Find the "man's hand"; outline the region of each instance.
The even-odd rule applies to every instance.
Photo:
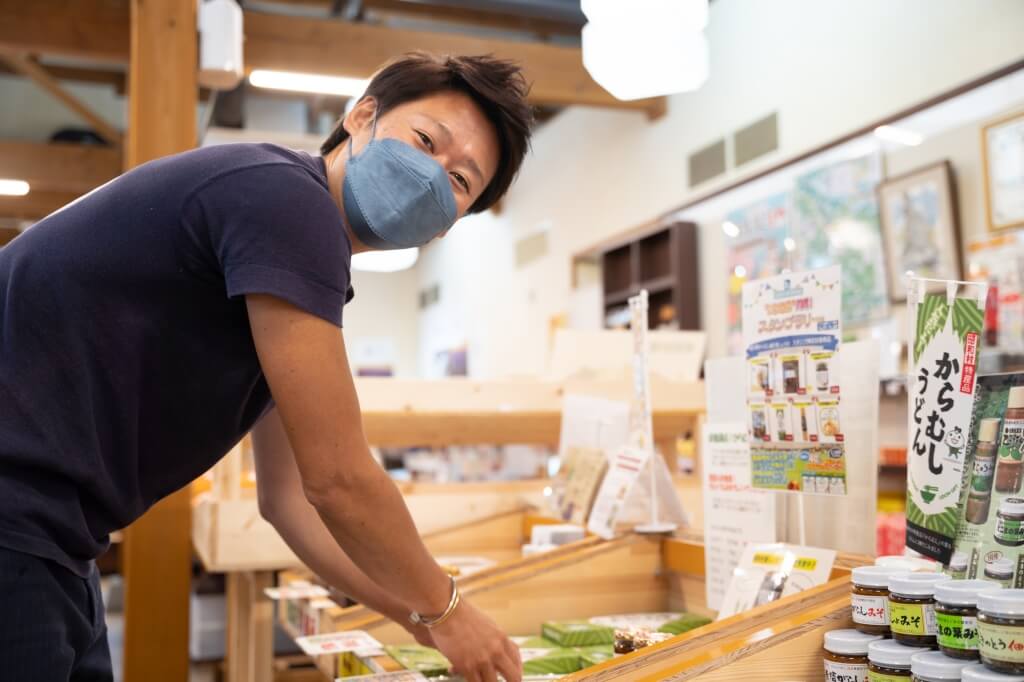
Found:
[[[522,668],[518,647],[486,616],[463,599],[449,619],[429,631],[435,645],[453,665],[453,671],[464,676],[468,682],[497,682],[496,673],[500,673],[507,682],[521,682]]]

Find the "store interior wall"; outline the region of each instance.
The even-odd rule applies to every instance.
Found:
[[[351,278],[356,297],[344,308],[343,320],[345,341],[351,367],[357,374],[361,366],[384,364],[392,368],[393,376],[400,378],[414,378],[419,375],[417,350],[419,335],[419,312],[416,294],[417,276],[415,268],[393,273],[378,273],[353,270]]]
[[[1024,24],[1024,4],[1013,0],[906,0],[902,2],[825,0],[809,3],[798,1],[719,0],[713,4],[707,33],[711,46],[711,78],[699,92],[670,97],[668,114],[652,124],[642,114],[571,107],[540,129],[520,177],[500,211],[467,218],[443,240],[428,247],[418,269],[420,286],[440,285],[440,300],[421,314],[420,364],[439,350],[461,342],[468,347],[470,375],[481,378],[544,373],[552,319],[580,308],[573,302],[581,296],[594,298],[594,292],[571,290],[572,257],[648,221],[682,203],[1006,65],[1024,56],[1018,28]],[[693,189],[688,188],[686,156],[773,111],[778,112],[780,149]],[[709,334],[709,356],[724,354],[724,274],[705,266],[701,274],[703,325]],[[544,229],[548,234],[548,252],[522,268],[515,267],[515,242]],[[700,263],[711,264],[725,260],[719,225],[704,225],[701,231]]]

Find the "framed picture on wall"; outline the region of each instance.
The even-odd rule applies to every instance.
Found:
[[[995,231],[1019,227],[1024,227],[1024,110],[1013,115],[992,122],[982,128],[982,146],[985,183],[986,211],[989,229]]]
[[[906,301],[906,273],[912,273],[918,277],[959,280],[962,275],[960,240],[956,194],[951,165],[946,160],[881,182],[878,187],[880,213],[889,293],[893,302]]]

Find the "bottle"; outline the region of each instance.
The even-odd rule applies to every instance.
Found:
[[[1014,386],[1009,391],[1007,409],[1005,413],[1001,439],[999,444],[995,479],[995,491],[1002,493],[1016,493],[1020,491],[1022,478],[1022,455],[1021,448],[1024,443],[1024,386]]]
[[[988,287],[985,308],[984,321],[985,345],[994,348],[998,347],[999,335],[999,291],[998,280],[990,277]]]
[[[976,525],[984,525],[988,520],[993,482],[998,448],[997,444],[1000,418],[987,418],[980,421],[978,443],[975,451],[973,468],[966,508],[966,521]]]
[[[816,367],[816,375],[817,389],[820,391],[826,391],[829,387],[829,375],[827,362],[817,362]]]

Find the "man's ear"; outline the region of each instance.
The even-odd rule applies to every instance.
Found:
[[[352,136],[365,130],[369,130],[375,116],[377,107],[377,101],[373,96],[361,98],[345,117],[343,121],[344,128],[349,135]]]

